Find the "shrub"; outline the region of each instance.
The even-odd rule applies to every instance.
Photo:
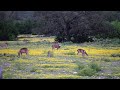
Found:
[[[77,61],[78,69],[79,70],[81,70],[85,67],[82,63],[78,62]]]
[[[99,65],[96,63],[91,63],[90,62],[89,67],[97,72],[101,70]]]
[[[96,63],[91,63],[87,65],[84,66],[82,63],[78,63],[77,61],[78,69],[78,75],[83,76],[92,76],[96,74],[97,72],[101,70],[100,66]]]
[[[19,32],[16,26],[15,27],[15,23],[12,21],[1,21],[0,24],[0,40],[16,40],[17,36],[19,33]]]
[[[91,67],[86,67],[84,68],[78,72],[78,75],[83,76],[92,76],[97,72],[95,70],[90,68]]]

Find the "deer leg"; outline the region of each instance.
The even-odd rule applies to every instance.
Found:
[[[20,53],[20,56],[22,56],[22,53]]]
[[[84,57],[84,53],[82,53],[82,57]]]
[[[28,52],[26,54],[28,57]]]
[[[52,50],[54,50],[54,47],[52,47]]]
[[[85,52],[85,53],[87,56],[89,55]]]

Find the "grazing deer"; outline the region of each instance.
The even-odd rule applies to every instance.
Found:
[[[60,44],[56,42],[54,44],[53,42],[52,49],[52,50],[56,48],[57,48],[57,50],[62,46],[58,45]]]
[[[78,52],[77,55],[80,53],[82,53],[83,58],[85,54],[86,55],[88,56],[88,55],[85,50],[82,49],[78,49],[77,52]]]
[[[18,53],[18,57],[19,57],[23,54],[21,53],[26,53],[27,56],[28,54],[28,49],[26,48],[21,48]]]
[[[8,48],[8,43],[6,41],[5,43],[1,43],[0,46],[2,48]]]

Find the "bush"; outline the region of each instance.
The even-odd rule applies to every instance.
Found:
[[[83,76],[92,76],[97,72],[95,70],[88,67],[86,67],[84,68],[78,72],[78,75]]]
[[[16,27],[14,22],[12,21],[1,21],[0,24],[0,40],[16,40],[17,36],[19,33],[17,27]]]
[[[97,72],[101,70],[99,65],[95,63],[91,63],[90,62],[89,67]]]
[[[91,63],[85,66],[81,63],[78,63],[77,61],[78,69],[78,75],[83,76],[93,76],[94,75],[101,70],[100,66],[96,63]]]
[[[78,61],[76,61],[76,63],[78,67],[78,68],[76,69],[81,70],[86,67],[85,66],[83,63],[82,63]]]

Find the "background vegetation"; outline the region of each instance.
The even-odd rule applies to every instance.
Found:
[[[53,35],[56,36],[55,40],[61,42],[66,42],[70,41],[75,43],[90,42],[94,41],[94,38],[104,38],[102,39],[109,38],[120,38],[120,21],[119,23],[120,17],[120,12],[118,11],[30,11],[32,12],[28,11],[1,11],[0,14],[0,40],[14,40],[16,39],[18,34],[36,34],[49,36]]]

